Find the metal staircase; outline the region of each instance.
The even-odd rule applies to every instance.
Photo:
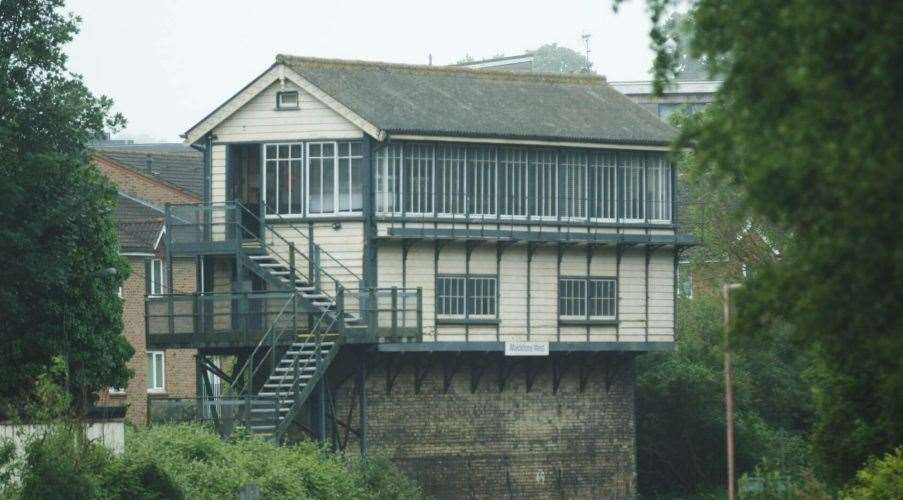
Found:
[[[243,265],[265,280],[270,288],[292,292],[267,331],[235,375],[226,397],[239,400],[243,407],[237,420],[253,434],[281,442],[290,424],[339,351],[349,329],[367,329],[360,307],[359,276],[318,246],[302,231],[288,222],[280,227],[298,233],[292,241],[269,226],[265,231],[271,242],[258,237],[248,238],[249,230],[239,227],[245,235],[240,253]],[[329,262],[329,269],[342,271],[344,280],[339,280],[325,268],[323,258]],[[306,241],[307,254],[298,250],[295,241]],[[236,204],[237,209],[257,217],[241,205]],[[331,285],[332,292],[326,290],[324,284]],[[346,284],[356,285],[350,291]]]

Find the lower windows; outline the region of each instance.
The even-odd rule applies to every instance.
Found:
[[[147,358],[146,384],[148,392],[161,392],[165,391],[165,355],[163,351],[147,351]]]
[[[617,284],[614,278],[579,277],[566,277],[559,280],[559,318],[566,320],[615,320],[617,316]]]
[[[497,276],[438,275],[436,285],[436,315],[441,318],[466,319],[486,319],[495,318],[497,314]]]

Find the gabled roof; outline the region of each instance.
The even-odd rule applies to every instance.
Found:
[[[170,144],[145,144],[141,145],[111,146],[96,146],[95,151],[107,159],[136,172],[162,181],[190,194],[198,198],[202,198],[203,184],[203,155],[199,152],[184,145],[175,146]]]
[[[152,253],[155,249],[156,243],[163,226],[163,218],[164,214],[160,209],[138,199],[120,193],[117,199],[117,204],[114,210],[114,215],[121,252],[143,252]]]
[[[386,134],[573,142],[607,144],[667,146],[676,135],[676,131],[653,116],[607,84],[604,78],[593,75],[558,75],[470,69],[457,67],[426,66],[309,58],[279,55],[275,65],[186,133],[189,142],[197,141],[201,135],[232,114],[245,102],[277,78],[288,78],[360,126],[364,131],[382,141]]]

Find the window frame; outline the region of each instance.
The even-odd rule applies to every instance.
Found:
[[[166,276],[166,268],[164,260],[161,258],[152,258],[150,264],[150,288],[147,294],[151,297],[161,297],[165,292],[166,284],[165,280]],[[156,265],[159,262],[159,277],[157,276]],[[155,290],[155,285],[159,286],[159,291]]]
[[[166,392],[166,366],[165,351],[157,350],[147,350],[146,357],[148,364],[145,374],[145,384],[147,393],[158,394]],[[158,378],[156,375],[156,359],[159,354],[160,360],[160,365],[161,371]],[[154,381],[154,387],[147,387],[149,379]],[[159,377],[160,382],[159,386],[155,385]]]
[[[288,163],[288,185],[292,186],[292,162],[300,161],[299,175],[301,176],[299,197],[306,198],[306,153],[304,142],[296,141],[283,141],[261,143],[261,160],[260,170],[261,182],[260,199],[262,203],[265,218],[294,217],[304,216],[307,202],[300,204],[298,213],[292,211],[292,191],[289,187],[288,211],[284,213],[279,210],[280,192],[280,162],[284,161]],[[268,193],[268,162],[275,162],[274,170],[276,183],[274,190],[276,197],[273,213],[269,213],[267,191]],[[288,148],[289,154],[288,158],[279,158],[280,145]],[[267,147],[276,147],[276,157],[272,159],[267,158]],[[291,153],[293,146],[298,146],[300,150],[300,156],[294,158]]]
[[[499,303],[500,291],[498,274],[437,273],[434,280],[435,294],[434,312],[437,323],[465,323],[497,322],[499,315]],[[463,314],[440,313],[440,305],[439,282],[444,279],[458,279],[463,280],[464,286],[463,297]],[[494,294],[490,296],[481,296],[480,299],[491,299],[494,312],[489,314],[472,314],[470,310],[470,303],[474,298],[471,291],[471,283],[476,280],[492,280],[494,284]]]
[[[287,91],[277,91],[276,96],[276,109],[281,111],[282,110],[296,110],[300,109],[300,95],[299,91],[295,90],[289,90]],[[284,105],[283,100],[284,96],[292,95],[293,93],[295,96],[295,105]]]
[[[304,150],[303,173],[304,177],[303,190],[306,200],[303,207],[306,216],[312,218],[335,217],[349,217],[360,216],[363,212],[363,202],[360,210],[355,210],[351,202],[351,210],[341,210],[340,205],[341,194],[340,177],[340,159],[348,159],[349,177],[348,192],[349,200],[353,201],[353,192],[351,170],[355,160],[361,160],[357,163],[360,167],[359,178],[362,185],[361,197],[363,201],[363,176],[367,174],[363,159],[363,154],[353,155],[351,147],[355,143],[359,143],[359,140],[317,140],[304,142]],[[322,154],[323,145],[332,145],[333,153],[331,157],[333,163],[332,184],[333,205],[331,211],[322,211],[323,198],[326,192],[323,185],[323,175],[320,176],[321,190],[322,194],[320,200],[321,210],[317,212],[311,212],[310,205],[311,198],[310,193],[310,171],[312,159],[322,161],[331,158]],[[312,158],[310,151],[311,146],[321,146],[321,154]],[[349,153],[346,157],[340,154],[340,145],[349,144]]]
[[[563,323],[596,324],[615,324],[619,322],[620,291],[618,278],[614,276],[604,276],[598,275],[584,276],[562,275],[558,278],[557,287],[557,292],[558,322]],[[613,283],[613,297],[604,298],[601,300],[613,300],[614,315],[608,316],[591,314],[591,291],[593,282],[609,282]],[[562,298],[561,293],[563,281],[583,282],[583,295],[582,300],[583,314],[579,315],[562,315]]]

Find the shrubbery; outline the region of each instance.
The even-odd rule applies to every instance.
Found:
[[[903,498],[903,447],[898,447],[891,453],[886,454],[882,459],[874,458],[869,461],[866,466],[858,471],[852,484],[844,490],[841,496],[843,499],[882,500],[889,500]]]
[[[223,440],[206,428],[196,425],[162,425],[147,429],[129,430],[126,436],[126,452],[121,456],[115,456],[102,447],[85,442],[74,432],[63,426],[58,426],[27,443],[25,456],[14,466],[18,481],[13,481],[1,492],[3,497],[20,498],[127,499],[235,498],[241,485],[257,484],[263,498],[378,498],[413,499],[422,497],[419,488],[385,459],[374,457],[364,463],[325,450],[310,442],[280,447],[246,435]]]

